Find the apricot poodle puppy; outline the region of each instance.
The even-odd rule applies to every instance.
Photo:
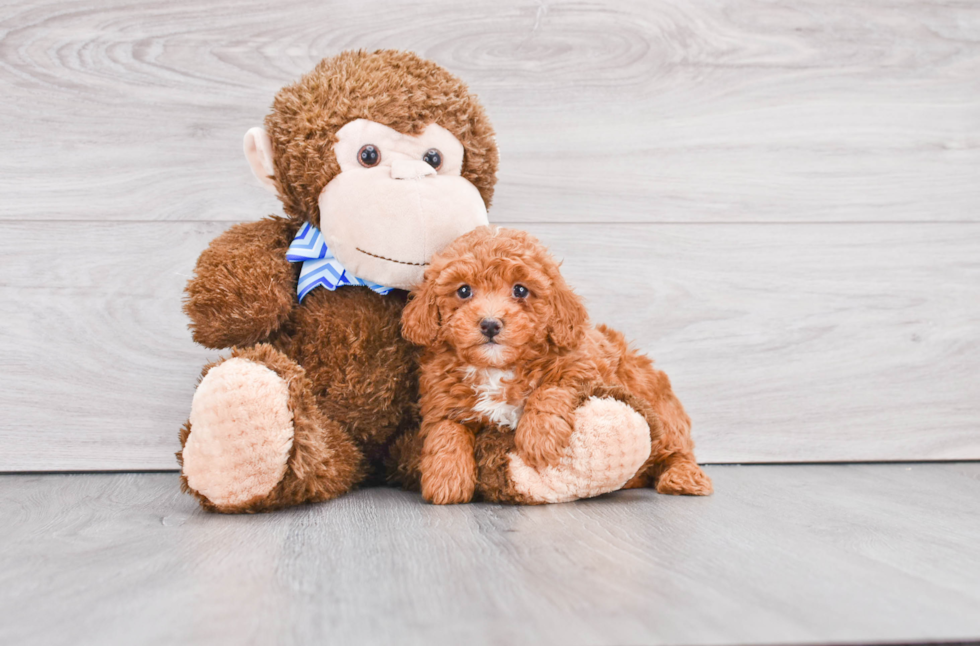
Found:
[[[573,413],[584,388],[596,383],[621,387],[650,407],[662,423],[651,429],[652,450],[648,459],[625,488],[652,486],[660,493],[706,495],[712,492],[711,482],[695,461],[688,417],[664,373],[653,368],[652,360],[630,348],[623,335],[604,326],[592,327],[580,298],[567,286],[552,255],[533,237],[522,231],[485,226],[464,235],[431,261],[423,282],[403,312],[403,334],[409,341],[425,347],[421,361],[422,458],[420,467],[423,498],[438,505],[471,501],[476,484],[475,435],[481,432],[513,432],[517,453],[533,469],[558,464],[573,429]]]

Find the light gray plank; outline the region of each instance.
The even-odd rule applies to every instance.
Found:
[[[200,513],[192,499],[179,493],[176,475],[0,476],[0,612],[0,642],[23,644],[320,644],[731,644],[907,642],[980,638],[980,556],[975,548],[980,531],[979,465],[893,465],[709,467],[718,492],[708,499],[665,497],[648,490],[623,492],[590,501],[534,508],[473,505],[439,508],[422,504],[417,495],[382,489],[358,492],[329,503],[258,516],[217,516]]]
[[[649,225],[590,226],[570,225],[530,225],[564,262],[563,272],[585,297],[595,320],[622,329],[668,373],[694,420],[699,459],[710,462],[980,459],[980,227],[974,224],[901,226],[873,225]]]
[[[879,225],[540,225],[530,228],[564,260],[563,271],[587,301],[594,320],[619,327],[668,372],[694,420],[699,457],[706,462],[980,459],[980,296],[980,224]],[[180,292],[198,253],[225,226],[218,223],[62,223],[47,223],[42,233],[33,224],[0,223],[0,358],[0,470],[174,469],[177,428],[185,420],[199,368],[211,354],[192,345],[180,307]]]
[[[545,3],[505,0],[343,3],[337,2],[245,0],[143,2],[46,0],[0,7],[0,112],[5,118],[0,142],[0,220],[238,220],[256,218],[278,208],[250,177],[240,151],[243,132],[261,121],[275,91],[326,57],[346,48],[406,48],[436,60],[462,76],[483,99],[498,129],[502,158],[496,213],[507,221],[810,222],[849,221],[977,221],[980,200],[980,5],[949,1],[776,1]]]
[[[197,255],[228,225],[203,223],[155,224],[119,222],[35,225],[9,223],[0,226],[0,354],[0,470],[175,469],[176,431],[186,417],[198,375],[207,359],[219,356],[193,344],[181,308],[182,286],[191,275]]]

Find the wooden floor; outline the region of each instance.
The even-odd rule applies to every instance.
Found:
[[[672,498],[645,491],[622,492],[596,500],[535,508],[473,505],[440,508],[422,504],[416,495],[388,489],[365,490],[329,503],[258,516],[220,516],[201,513],[192,499],[177,492],[177,474],[0,475],[0,643],[5,644],[650,644],[730,644],[954,640],[980,637],[980,462],[951,464],[709,466],[719,493],[708,499]]]

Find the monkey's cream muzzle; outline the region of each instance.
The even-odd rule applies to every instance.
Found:
[[[425,161],[413,160],[396,159],[391,164],[391,178],[400,180],[409,179],[421,179],[424,177],[437,175],[437,170]]]
[[[424,270],[432,255],[442,250],[460,235],[488,223],[486,207],[476,187],[462,176],[463,146],[449,131],[432,123],[417,137],[408,136],[375,122],[357,119],[340,129],[334,149],[341,171],[324,189],[319,198],[320,226],[327,244],[338,260],[356,276],[386,286],[409,289],[421,282]],[[366,168],[359,160],[360,151],[370,145],[381,156],[375,165]],[[441,163],[437,169],[422,159],[432,150],[438,151]]]

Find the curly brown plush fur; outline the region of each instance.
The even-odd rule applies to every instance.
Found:
[[[352,221],[377,225],[364,229],[372,235],[391,224],[386,218],[418,206],[423,253],[389,258],[421,265],[456,236],[483,221],[493,193],[498,156],[489,120],[463,83],[438,66],[404,51],[348,52],[321,62],[313,71],[278,94],[262,131],[246,134],[245,155],[263,184],[275,186],[287,215],[234,226],[215,239],[201,255],[187,288],[185,306],[195,341],[211,348],[234,348],[229,357],[206,367],[191,405],[190,418],[180,433],[183,488],[197,497],[205,509],[222,512],[253,512],[333,498],[366,481],[419,488],[423,443],[419,433],[418,348],[402,338],[400,320],[408,293],[396,289],[383,296],[363,287],[315,288],[298,303],[296,291],[300,265],[287,262],[286,251],[304,223],[320,226],[320,202],[346,180],[370,177],[410,188],[406,195],[429,195],[428,205],[438,214],[449,214],[439,196],[466,207],[469,221],[455,211],[446,219],[423,217],[422,200],[382,204],[373,211],[361,207],[358,190],[346,196]],[[660,419],[631,393],[592,384],[565,403],[580,406],[576,471],[543,474],[515,458],[513,433],[482,433],[471,446],[479,464],[472,476],[475,494],[489,500],[525,503],[578,499],[618,489],[637,472],[647,453],[634,447],[660,428]],[[341,128],[359,120],[405,139],[429,132],[451,140],[461,177],[432,174],[435,166],[396,143],[388,166],[371,167],[348,150],[343,174],[334,151],[349,143]],[[569,319],[550,330],[555,341],[575,337],[577,321]],[[329,243],[338,257],[345,239],[339,235]],[[414,219],[403,219],[409,231],[397,234],[412,240]],[[356,154],[379,141],[357,141]],[[548,451],[540,451],[535,463],[547,463]],[[407,286],[417,279],[406,280],[385,284]],[[325,205],[327,226],[335,214]],[[384,280],[357,273],[373,283]],[[610,429],[609,419],[622,421]]]
[[[459,139],[466,151],[462,176],[476,186],[489,209],[492,200],[498,157],[493,128],[482,107],[463,82],[436,64],[422,59],[411,52],[388,51],[370,53],[351,51],[324,60],[298,82],[281,90],[273,103],[273,112],[265,119],[265,126],[272,140],[276,164],[275,180],[286,213],[319,226],[318,197],[328,182],[340,172],[336,158],[328,152],[336,142],[336,132],[346,123],[363,118],[388,126],[404,134],[417,135],[431,122],[444,127]]]
[[[417,349],[400,336],[400,316],[407,294],[399,289],[383,297],[361,286],[314,290],[299,304],[296,292],[299,264],[286,261],[285,253],[303,222],[319,225],[318,195],[340,169],[332,149],[338,128],[361,117],[413,136],[433,122],[451,131],[465,147],[463,176],[475,185],[488,206],[493,193],[498,156],[490,123],[478,101],[461,81],[439,66],[405,51],[356,51],[326,59],[296,83],[280,91],[265,122],[274,153],[276,185],[287,215],[234,226],[214,240],[199,258],[193,278],[187,284],[185,306],[195,341],[210,348],[234,348],[230,358],[239,362],[212,375],[210,391],[225,399],[218,403],[200,402],[201,390],[194,401],[200,417],[215,428],[199,429],[189,421],[180,432],[183,488],[197,496],[206,509],[227,512],[252,512],[334,497],[365,481],[400,480],[398,462],[391,457],[392,442],[417,426]],[[287,417],[292,417],[292,441],[281,457],[285,462],[282,478],[272,490],[252,497],[248,488],[255,460],[239,446],[202,467],[199,462],[215,453],[215,438],[200,433],[220,433],[239,416],[257,419],[266,403],[277,404],[266,392],[250,406],[246,387],[233,368],[251,364],[273,371],[266,384],[285,382]],[[215,481],[237,490],[217,502],[193,487],[214,486]],[[197,433],[195,467],[187,470],[188,445]],[[202,379],[225,364],[225,360],[205,367]]]
[[[300,225],[285,218],[272,216],[263,220],[233,226],[213,241],[199,256],[194,277],[185,288],[184,312],[192,319],[190,326],[195,342],[213,349],[251,345],[271,337],[296,308],[295,283],[299,267],[286,261],[285,254]]]
[[[271,510],[301,501],[309,502],[327,500],[343,493],[364,477],[366,465],[358,448],[340,424],[325,415],[314,394],[315,390],[301,367],[271,345],[261,344],[249,348],[234,350],[229,358],[242,358],[259,363],[271,369],[288,382],[294,426],[294,437],[286,471],[279,483],[273,490],[259,497],[234,505],[219,507],[188,485],[187,477],[182,474],[182,490],[196,496],[203,507],[211,511],[238,512],[254,512]],[[189,421],[181,430],[180,439],[183,447],[192,431]],[[214,368],[228,360],[226,359],[205,366],[202,379]],[[177,453],[178,463],[183,466],[183,450]]]

